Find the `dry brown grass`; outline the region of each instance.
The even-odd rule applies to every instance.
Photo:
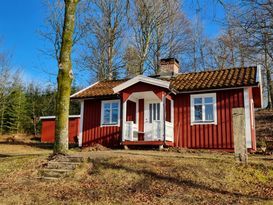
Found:
[[[73,177],[51,182],[40,181],[37,177],[37,170],[45,161],[47,156],[38,156],[12,157],[0,158],[0,203],[7,204],[258,204],[273,203],[273,162],[268,158],[251,155],[249,165],[242,165],[235,163],[232,154],[214,153],[190,153],[186,152],[182,153],[151,151],[98,151],[89,153],[85,152],[79,153],[85,156],[90,156],[92,162],[87,162],[77,169]]]

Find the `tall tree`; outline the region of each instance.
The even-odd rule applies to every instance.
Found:
[[[63,29],[62,36],[62,40],[59,58],[58,61],[59,68],[57,81],[58,81],[57,97],[56,116],[55,140],[54,149],[54,154],[65,154],[68,150],[68,122],[70,101],[71,85],[73,79],[72,64],[71,57],[73,41],[73,37],[75,22],[75,16],[78,0],[65,0],[65,8]]]
[[[138,65],[138,69],[135,75],[143,74],[145,71],[145,65],[150,49],[153,38],[153,33],[157,27],[158,41],[161,41],[161,25],[164,25],[169,17],[170,14],[169,9],[169,5],[170,5],[168,1],[160,0],[134,0],[132,15],[130,19],[130,25],[132,26],[133,34],[133,40],[132,44],[138,52],[138,58],[139,60]]]
[[[4,112],[4,129],[6,132],[15,133],[19,133],[23,131],[23,125],[25,121],[26,117],[26,100],[25,95],[24,88],[21,81],[21,76],[19,72],[18,72],[13,76],[12,83],[12,84],[10,88],[10,92],[7,98],[6,107],[5,111]]]
[[[126,10],[127,0],[91,0],[90,11],[86,18],[86,23],[88,26],[88,38],[85,39],[84,46],[85,48],[82,54],[81,62],[92,72],[90,73],[95,73],[97,80],[113,79],[117,78],[119,72],[122,65],[122,49],[121,44],[124,36],[125,30]]]
[[[230,27],[235,28],[240,31],[239,35],[244,39],[244,46],[239,47],[241,55],[241,64],[245,64],[245,60],[247,59],[251,62],[258,64],[262,64],[264,68],[265,72],[265,86],[267,90],[268,108],[273,109],[273,92],[272,73],[273,67],[271,66],[273,59],[273,2],[270,0],[258,0],[254,1],[250,0],[245,0],[240,2],[239,6],[238,4],[232,5],[233,9],[229,9],[228,15],[231,20],[229,21]],[[251,49],[253,54],[251,56],[244,51],[248,50],[245,48]]]
[[[180,2],[175,0],[170,0],[165,8],[167,9],[167,16],[166,20],[160,19],[164,20],[156,24],[153,32],[153,36],[151,42],[150,50],[148,56],[148,64],[153,72],[157,75],[160,71],[160,59],[165,58],[172,58],[174,57],[178,59],[182,57],[182,55],[188,52],[190,47],[190,41],[191,33],[190,24],[188,20],[185,16],[181,9],[182,6]]]

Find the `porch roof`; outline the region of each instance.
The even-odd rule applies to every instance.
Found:
[[[178,92],[190,92],[206,90],[211,89],[218,89],[235,88],[249,86],[257,86],[259,82],[257,79],[257,69],[256,65],[251,67],[236,68],[208,71],[194,72],[179,74],[171,78],[164,78],[164,79],[141,76],[137,76],[131,79],[113,80],[100,81],[72,95],[70,99],[76,99],[93,98],[107,96],[115,96],[120,91],[138,82],[150,83],[151,84],[170,89],[170,88]]]

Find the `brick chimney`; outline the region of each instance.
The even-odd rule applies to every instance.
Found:
[[[175,75],[179,73],[179,61],[177,59],[173,58],[168,58],[164,59],[161,59],[160,62],[160,73],[158,73],[162,76],[170,76]]]

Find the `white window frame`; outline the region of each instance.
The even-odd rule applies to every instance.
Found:
[[[100,125],[101,127],[114,126],[120,126],[120,100],[103,100],[105,101],[101,101],[101,125]],[[104,124],[104,105],[107,103],[118,103],[118,122],[115,124]],[[111,110],[110,112],[110,119],[111,117]],[[112,107],[111,105],[110,107]]]
[[[217,124],[217,102],[216,93],[206,93],[204,94],[195,94],[190,96],[191,104],[191,125],[206,124]],[[214,120],[212,121],[206,121],[205,118],[205,109],[204,98],[206,98],[207,97],[212,97],[213,99],[213,110]],[[202,98],[202,121],[195,121],[194,103],[194,99],[196,98]]]

